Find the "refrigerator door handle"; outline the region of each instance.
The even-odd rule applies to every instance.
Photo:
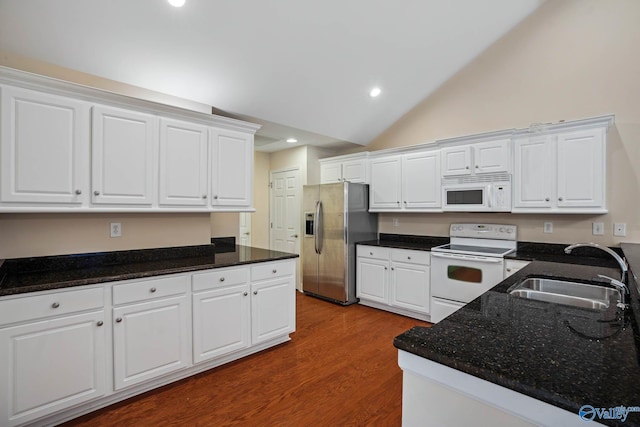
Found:
[[[314,218],[313,228],[314,242],[314,247],[316,254],[319,254],[318,243],[318,232],[319,210],[319,206],[320,202],[316,201],[315,213]]]
[[[324,228],[323,223],[323,210],[322,201],[318,201],[317,207],[316,218],[317,229],[315,234],[316,238],[316,245],[318,254],[322,254],[323,244],[323,237],[324,239],[323,232]]]

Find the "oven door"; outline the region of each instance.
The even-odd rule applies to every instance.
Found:
[[[491,210],[489,199],[489,188],[490,184],[450,184],[443,187],[443,211],[487,211]]]
[[[471,255],[431,252],[431,288],[433,297],[466,303],[470,302],[503,280],[504,259],[500,257],[487,257]]]

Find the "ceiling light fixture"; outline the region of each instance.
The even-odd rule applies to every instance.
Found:
[[[299,142],[298,141],[298,140],[294,138],[288,138],[286,141],[286,142],[291,144]]]
[[[177,8],[182,7],[185,3],[186,0],[168,0],[169,4]]]
[[[373,87],[369,93],[370,97],[374,98],[380,95],[381,93],[381,89],[378,87]]]

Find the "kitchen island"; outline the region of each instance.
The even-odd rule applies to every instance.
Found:
[[[431,328],[416,327],[397,337],[394,342],[399,351],[399,362],[404,371],[403,425],[459,425],[488,417],[497,425],[583,425],[584,421],[577,415],[581,409],[597,408],[640,407],[640,388],[639,335],[636,314],[640,312],[637,287],[634,277],[630,274],[631,308],[622,312],[612,304],[607,310],[593,310],[526,299],[510,295],[508,289],[527,276],[561,277],[592,281],[599,273],[616,278],[621,275],[617,268],[534,260],[532,263]],[[626,245],[622,247],[633,268],[640,268],[637,245]],[[623,425],[640,425],[640,413],[630,412]],[[594,421],[609,425],[622,425],[622,421],[595,417]]]
[[[297,255],[231,244],[211,245],[5,260],[0,267],[0,426],[53,425],[178,380],[266,349],[290,340],[289,334],[295,331],[295,284]]]

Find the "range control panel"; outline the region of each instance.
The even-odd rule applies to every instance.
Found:
[[[450,229],[450,237],[461,237],[487,239],[512,240],[516,240],[517,226],[513,225],[495,224],[451,224]]]

